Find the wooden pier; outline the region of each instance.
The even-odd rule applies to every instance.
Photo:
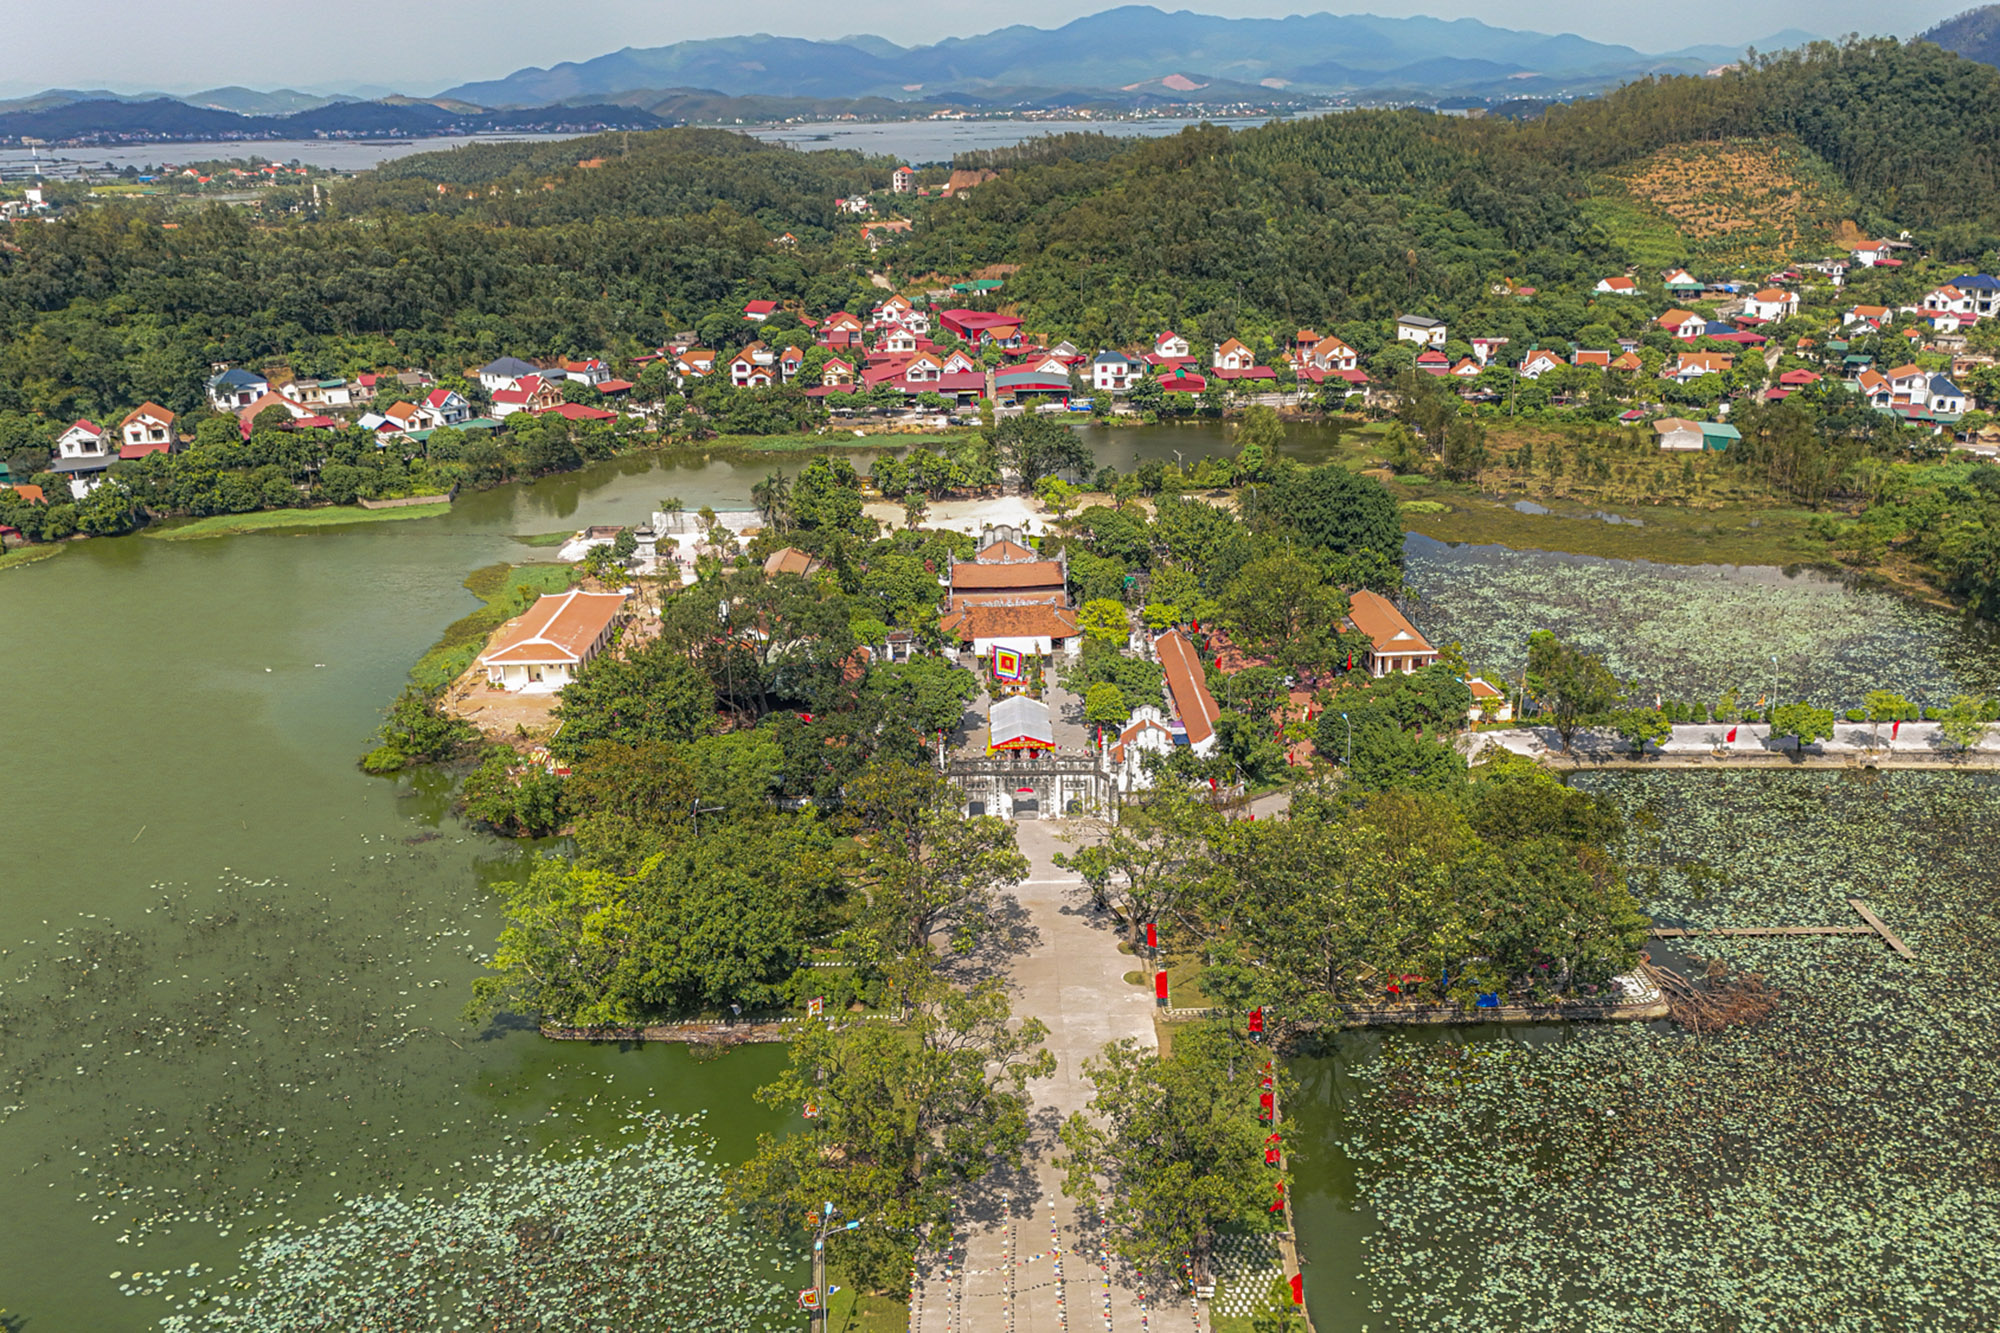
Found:
[[[1903,958],[1914,961],[1917,955],[1871,911],[1863,900],[1857,898],[1847,900],[1865,922],[1861,925],[1791,926],[1745,928],[1656,928],[1649,933],[1654,939],[1687,939],[1707,937],[1735,937],[1768,938],[1813,936],[1876,935]]]

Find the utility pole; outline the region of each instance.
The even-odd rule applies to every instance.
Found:
[[[1341,716],[1345,729],[1343,772],[1351,768],[1351,724],[1347,712],[1342,712]]]
[[[832,1220],[837,1211],[832,1201],[825,1201],[818,1222],[817,1233],[814,1240],[812,1288],[816,1296],[816,1305],[810,1312],[810,1320],[822,1328],[827,1325],[817,1323],[828,1318],[828,1295],[825,1263],[826,1257],[826,1243],[830,1235],[838,1232],[856,1230],[862,1223],[857,1219],[836,1227]]]

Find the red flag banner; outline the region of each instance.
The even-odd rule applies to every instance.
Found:
[[[1896,738],[1899,732],[1900,724],[1900,720],[1892,722],[1892,741]]]
[[[1270,1092],[1260,1093],[1259,1101],[1261,1110],[1267,1113],[1274,1111],[1274,1094]]]
[[[1727,734],[1726,739],[1726,743],[1734,744],[1736,740],[1738,731],[1737,727],[1732,727]]]
[[[1262,1008],[1258,1007],[1249,1011],[1248,1020],[1248,1030],[1252,1033],[1262,1033],[1264,1029],[1264,1017]]]
[[[1303,1305],[1303,1279],[1302,1274],[1295,1274],[1290,1279],[1290,1287],[1292,1298],[1295,1304]]]
[[[1168,973],[1164,970],[1156,972],[1155,985],[1157,999],[1163,1002],[1168,999]]]
[[[1145,927],[1146,935],[1146,945],[1148,949],[1158,949],[1158,942],[1157,927],[1155,922],[1148,922]]]

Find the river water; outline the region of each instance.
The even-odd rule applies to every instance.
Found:
[[[0,179],[24,178],[41,172],[63,178],[86,172],[118,172],[129,166],[145,171],[162,165],[251,158],[342,171],[364,171],[402,157],[482,143],[532,142],[581,137],[574,134],[500,134],[418,137],[407,139],[326,139],[184,142],[89,146],[0,147]],[[1048,135],[1082,131],[1134,137],[1155,137],[1173,134],[1200,121],[1181,118],[1150,118],[1126,120],[921,120],[886,122],[732,126],[756,138],[809,151],[837,149],[893,157],[915,164],[946,163],[960,152],[1009,146]],[[1264,123],[1267,118],[1217,120],[1212,123],[1243,129]]]
[[[783,1062],[779,1048],[748,1048],[702,1064],[680,1049],[554,1045],[516,1027],[469,1028],[457,1016],[500,921],[490,886],[517,873],[526,849],[468,831],[449,815],[438,779],[368,779],[353,763],[411,664],[448,623],[477,605],[460,583],[471,569],[531,554],[510,537],[634,519],[671,494],[693,507],[743,508],[754,481],[805,456],[711,454],[620,458],[575,474],[468,495],[440,518],[173,543],[138,536],[78,543],[57,559],[0,575],[0,676],[11,684],[9,767],[0,789],[9,842],[0,889],[0,1177],[7,1181],[0,1306],[35,1330],[140,1330],[170,1310],[161,1298],[120,1295],[132,1274],[228,1265],[251,1230],[279,1218],[313,1219],[356,1191],[466,1180],[474,1156],[605,1138],[628,1109],[706,1110],[721,1160],[741,1160],[759,1132],[782,1132],[790,1121],[749,1099]],[[1323,1329],[1358,1328],[1367,1308],[1352,1292],[1370,1219],[1335,1141],[1350,1059],[1307,1069],[1299,1217],[1316,1275],[1313,1313]],[[1440,547],[1413,553],[1427,614],[1469,627],[1481,602],[1451,594],[1500,562],[1494,552]],[[1118,465],[1228,450],[1219,427],[1089,431],[1103,461]],[[1914,621],[1926,643],[1961,644],[1948,616]],[[1325,446],[1301,429],[1286,452],[1316,460]],[[1855,617],[1904,615],[1889,599],[1862,600]]]

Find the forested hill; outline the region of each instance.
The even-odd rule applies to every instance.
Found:
[[[1941,23],[1922,34],[1918,40],[1932,42],[1943,48],[1989,64],[2000,65],[2000,5],[1986,5],[1965,12]]]
[[[325,214],[181,216],[170,230],[160,204],[118,205],[12,229],[0,251],[0,406],[61,418],[124,410],[149,397],[178,410],[193,405],[208,364],[288,361],[300,371],[339,374],[391,364],[471,365],[498,355],[630,355],[687,328],[733,346],[744,300],[770,297],[818,312],[868,308],[871,268],[910,284],[997,264],[1018,265],[1002,295],[1036,327],[1087,345],[1124,345],[1169,326],[1205,340],[1322,328],[1373,352],[1393,315],[1413,309],[1519,339],[1569,338],[1586,325],[1589,282],[1638,261],[1633,239],[1600,214],[1612,174],[1663,149],[1746,139],[1779,140],[1845,189],[1840,218],[1870,233],[1910,228],[1930,251],[1982,267],[2000,244],[2000,71],[1923,44],[1883,40],[1811,48],[1720,77],[1653,80],[1525,122],[1364,111],[1233,132],[1201,126],[1166,139],[1117,142],[1081,135],[992,156],[1001,175],[956,199],[890,199],[888,161],[784,149],[719,131],[664,131],[544,144],[475,146],[405,160],[335,189]],[[865,190],[908,211],[916,230],[872,254],[832,200]]]
[[[1589,221],[1586,203],[1607,190],[1607,174],[1669,146],[1762,138],[1801,146],[1846,186],[1863,232],[1914,228],[1933,250],[1974,259],[2000,245],[2000,72],[1929,45],[1880,39],[1839,46],[1821,43],[1720,77],[1650,80],[1525,121],[1447,119],[1411,113],[1360,112],[1280,124],[1239,134],[1206,128],[1132,145],[1117,155],[1057,153],[1038,163],[1032,153],[917,231],[900,261],[911,271],[955,272],[991,262],[1021,264],[1008,292],[1036,327],[1060,328],[1081,342],[1117,343],[1168,324],[1204,339],[1342,320],[1378,322],[1413,307],[1447,319],[1476,315],[1498,332],[1532,336],[1579,325],[1580,300],[1558,294],[1637,259],[1617,234]],[[1513,299],[1522,285],[1542,293],[1531,307]]]

